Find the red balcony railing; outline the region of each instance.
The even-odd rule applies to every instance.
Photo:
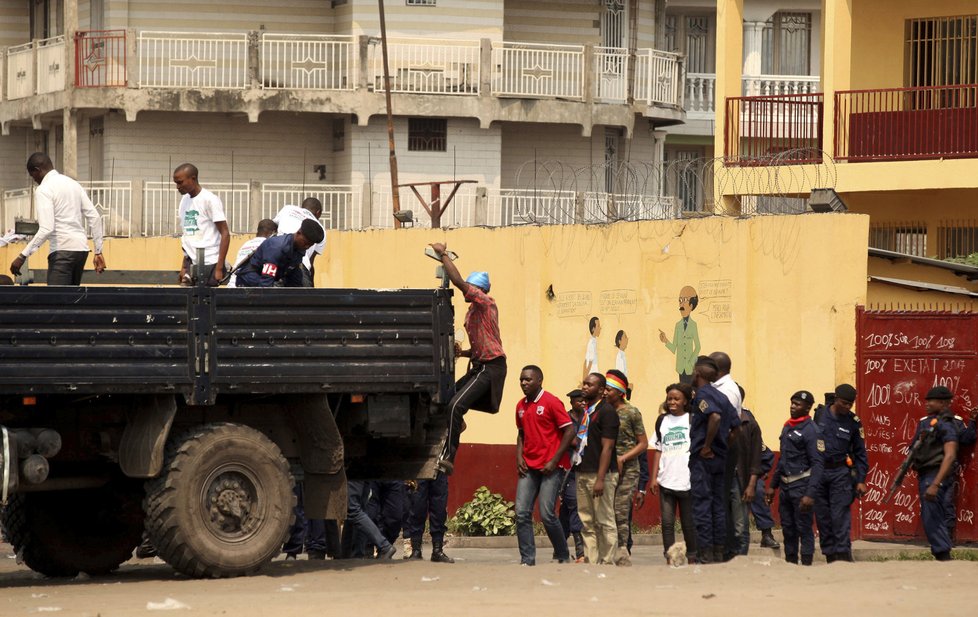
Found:
[[[824,96],[820,93],[793,95],[728,97],[726,101],[725,135],[725,164],[729,166],[779,165],[815,163],[822,163]]]
[[[127,75],[126,30],[106,30],[104,31],[78,31],[75,35],[75,87],[125,87],[127,83]]]
[[[956,86],[901,88],[874,90],[840,91],[835,93],[835,159],[853,162],[978,157],[978,84]]]

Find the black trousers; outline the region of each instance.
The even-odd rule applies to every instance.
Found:
[[[88,258],[88,251],[55,251],[48,254],[47,285],[64,285],[77,286],[81,284],[84,268]]]
[[[468,410],[480,402],[491,398],[494,378],[498,379],[501,371],[502,379],[505,379],[505,358],[500,358],[492,365],[473,362],[468,371],[456,384],[456,392],[448,406],[448,410],[451,415],[449,422],[448,433],[445,446],[441,458],[453,463],[459,446],[464,416]]]

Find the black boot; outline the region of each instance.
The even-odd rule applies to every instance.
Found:
[[[761,538],[760,545],[762,548],[779,549],[780,545],[775,538],[771,529],[761,530]]]
[[[802,555],[801,558],[801,565],[805,566],[809,566],[813,565],[813,555]]]
[[[854,559],[850,550],[849,552],[839,553],[835,555],[836,561],[854,562]]]
[[[136,549],[135,554],[137,558],[142,559],[152,558],[157,556],[157,550],[150,540],[148,536],[144,534],[142,541]]]
[[[716,563],[722,563],[727,561],[725,553],[725,547],[722,545],[713,545],[713,561]]]
[[[835,554],[827,554],[826,556],[825,554],[826,561],[827,563],[831,563],[835,562],[838,558],[839,556]]]
[[[952,561],[953,559],[950,551],[943,551],[945,552],[935,553],[934,556],[937,561]]]
[[[439,540],[438,541],[432,540],[433,545],[431,557],[431,562],[442,563],[454,563],[454,559],[450,558],[443,550],[443,541]]]
[[[419,538],[418,540],[411,539],[410,542],[411,549],[409,554],[404,555],[403,559],[408,560],[419,560],[423,559],[422,550],[421,551],[422,542]]]
[[[573,535],[574,539],[575,555],[576,559],[582,559],[585,555],[585,544],[581,532],[575,532]]]
[[[785,555],[785,561],[789,563],[796,564],[797,566],[798,562],[798,556],[796,555]]]

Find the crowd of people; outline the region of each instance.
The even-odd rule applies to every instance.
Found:
[[[543,388],[544,372],[538,365],[525,365],[518,378],[524,396],[516,403],[516,532],[522,565],[536,565],[532,514],[536,503],[557,562],[630,565],[632,514],[644,505],[649,491],[659,499],[666,562],[717,563],[748,553],[750,514],[761,533],[761,547],[777,549],[770,507],[777,493],[786,561],[812,565],[817,526],[821,551],[827,561],[852,561],[850,523],[852,501],[867,493],[868,462],[861,423],[852,410],[857,393],[853,385],[840,384],[813,413],[813,393],[802,389],[788,397],[789,416],[779,435],[779,460],[765,444],[756,418],[744,405],[745,393],[731,375],[731,357],[721,350],[682,364],[680,382],[667,386],[650,436],[640,410],[630,403],[629,378],[618,368],[602,373],[588,365],[581,385],[567,394],[568,406]],[[394,555],[399,534],[410,544],[404,558],[422,559],[422,536],[427,524],[432,542],[431,561],[452,563],[444,551],[449,477],[453,472],[466,413],[471,409],[494,413],[500,409],[507,368],[488,272],[474,272],[463,279],[444,243],[430,245],[468,306],[464,324],[470,348],[456,344],[455,355],[469,363],[447,408],[448,428],[435,479],[388,482],[350,481],[346,524],[305,518],[302,508],[302,483],[297,483],[296,525],[282,550],[291,558],[305,551],[310,558],[373,556],[387,560]],[[299,206],[287,205],[273,218],[258,222],[256,237],[243,245],[233,264],[225,264],[231,237],[221,199],[200,185],[198,168],[186,162],[173,171],[173,181],[182,198],[178,209],[182,232],[179,283],[250,287],[313,287],[315,258],[326,248],[320,200],[310,196]],[[49,156],[37,152],[28,159],[27,170],[39,187],[35,195],[38,231],[10,266],[11,273],[19,276],[27,258],[49,240],[48,285],[79,285],[89,252],[86,222],[92,229],[95,272],[104,271],[102,222],[81,185],[56,171]],[[958,445],[975,442],[975,414],[966,420],[952,414],[950,389],[937,385],[926,394],[928,414],[918,422],[909,461],[917,474],[922,520],[933,553],[938,560],[950,560],[955,520],[954,481]],[[683,544],[676,543],[676,517],[683,532]],[[152,555],[152,547],[143,543],[140,556]]]

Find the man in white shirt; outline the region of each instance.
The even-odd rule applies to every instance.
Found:
[[[742,398],[737,384],[730,375],[732,363],[728,354],[719,351],[711,353],[709,357],[717,364],[719,371],[719,378],[712,385],[722,392],[740,415],[742,412]]]
[[[232,269],[232,271],[236,270],[245,264],[252,255],[267,238],[275,235],[277,230],[277,225],[272,219],[262,219],[258,224],[255,237],[245,242],[239,250],[236,256]],[[227,287],[236,287],[237,274],[232,274]]]
[[[273,220],[278,226],[278,234],[294,233],[299,230],[303,220],[309,219],[314,221],[322,227],[324,234],[322,242],[317,243],[308,249],[302,263],[303,271],[303,287],[314,287],[314,262],[317,255],[323,254],[325,247],[325,229],[320,221],[323,207],[321,201],[314,197],[307,197],[302,203],[301,207],[286,205],[277,213]]]
[[[191,280],[190,271],[197,261],[197,249],[204,249],[204,261],[201,269],[202,277],[206,279],[211,287],[219,285],[224,276],[225,262],[230,242],[230,234],[223,205],[219,198],[211,192],[201,187],[198,181],[198,170],[193,164],[185,163],[174,169],[173,180],[182,197],[179,208],[179,217],[183,231],[182,243],[183,259],[179,277],[180,284],[192,284],[196,282]]]
[[[96,272],[101,273],[106,268],[102,254],[103,242],[103,228],[101,218],[88,196],[78,182],[56,171],[50,158],[45,153],[33,153],[27,161],[27,172],[39,186],[34,195],[38,227],[38,231],[25,249],[12,263],[10,269],[14,275],[20,275],[20,270],[27,258],[39,249],[49,239],[47,285],[80,285],[84,268],[89,252],[85,221],[91,228],[95,250],[94,265]]]

